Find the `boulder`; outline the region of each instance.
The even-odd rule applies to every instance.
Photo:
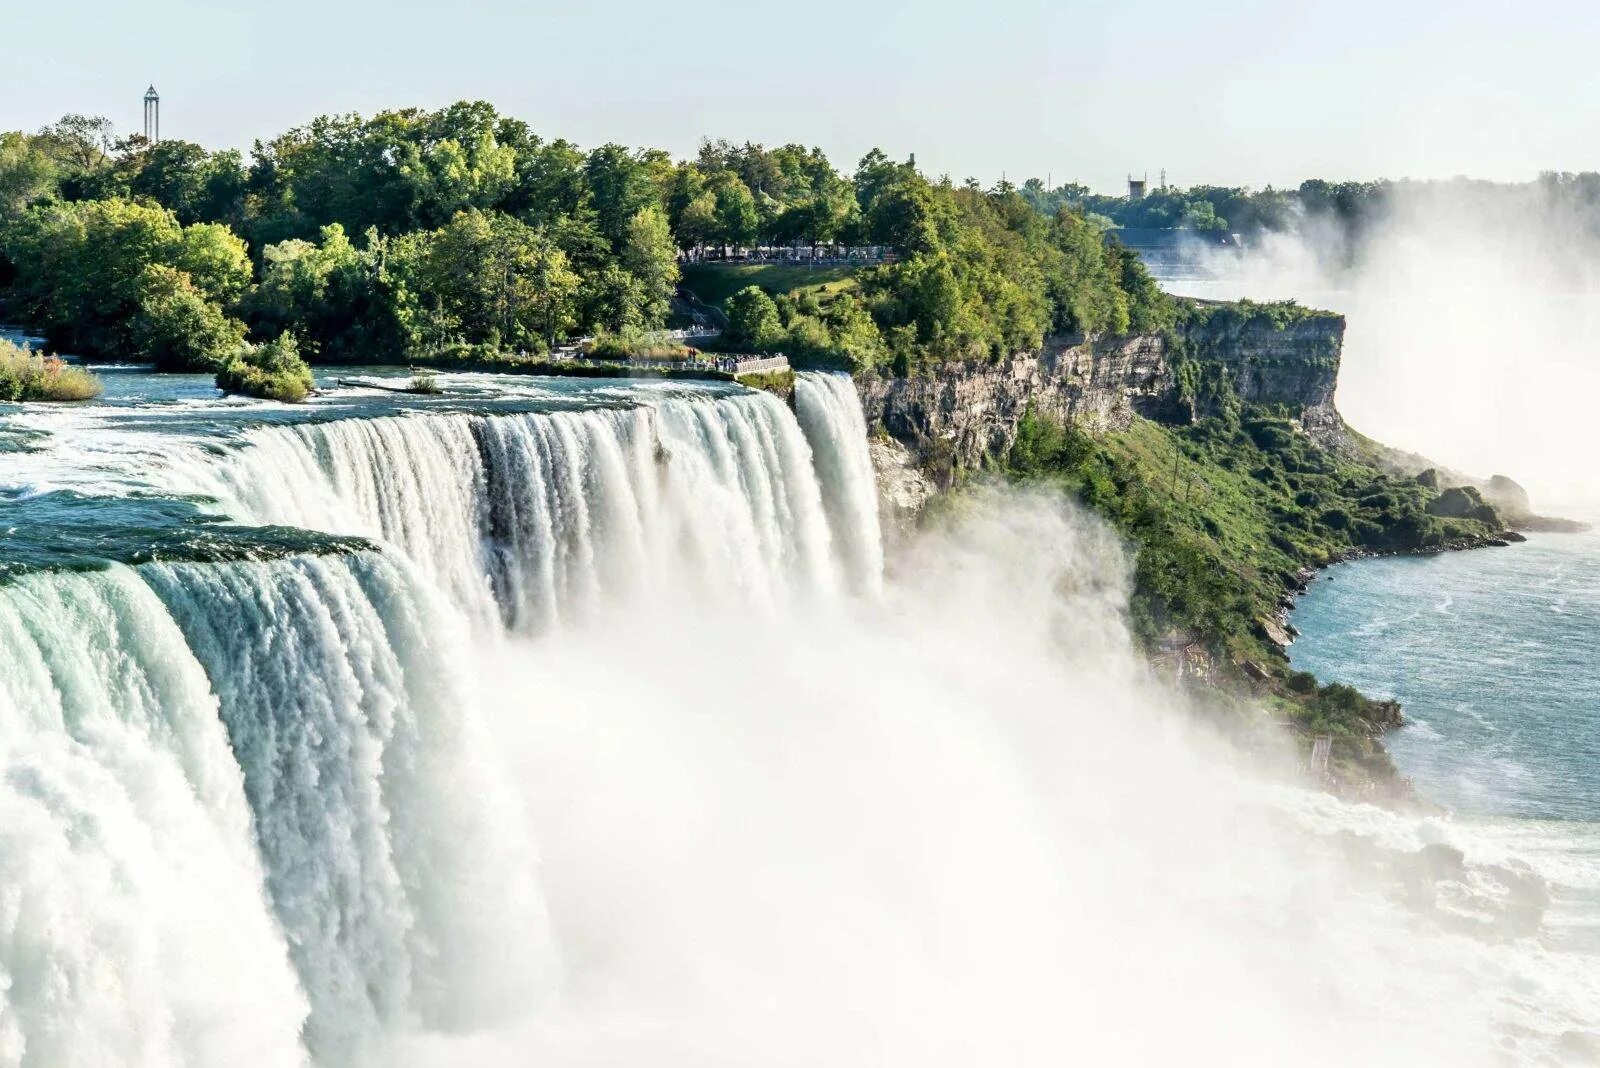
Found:
[[[1514,515],[1527,515],[1531,513],[1531,502],[1527,491],[1515,481],[1506,476],[1496,474],[1483,487],[1483,498],[1502,512]]]
[[[1475,519],[1497,529],[1502,525],[1494,507],[1485,503],[1480,493],[1474,486],[1446,488],[1425,507],[1428,514],[1444,518]]]

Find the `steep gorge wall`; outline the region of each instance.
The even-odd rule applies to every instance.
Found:
[[[912,378],[864,376],[856,381],[868,423],[911,450],[934,478],[947,480],[956,470],[974,470],[1005,455],[1014,440],[1018,421],[1031,405],[1036,411],[1099,427],[1124,425],[1134,405],[1157,403],[1171,391],[1172,378],[1164,339],[1147,335],[1092,344],[1049,341],[1041,353],[1017,356],[997,363],[951,363]]]
[[[912,466],[932,486],[948,485],[957,472],[977,470],[1004,458],[1015,438],[1018,421],[1029,408],[1099,431],[1123,428],[1135,414],[1167,421],[1189,421],[1206,413],[1207,402],[1196,382],[1226,382],[1226,390],[1246,403],[1281,404],[1298,410],[1309,429],[1340,426],[1333,402],[1345,321],[1334,315],[1312,315],[1284,324],[1263,316],[1215,316],[1172,337],[1146,335],[1094,340],[1053,338],[1040,351],[993,363],[950,363],[926,374],[908,378],[861,376],[856,382],[869,428],[887,436],[874,447],[887,498],[915,499],[919,491],[891,468]]]
[[[1186,356],[1200,371],[1225,374],[1230,391],[1243,402],[1300,408],[1303,421],[1312,430],[1339,425],[1334,400],[1345,328],[1344,318],[1330,313],[1312,313],[1297,309],[1285,322],[1264,309],[1241,313],[1236,305],[1211,307],[1211,318],[1190,325],[1182,338]]]

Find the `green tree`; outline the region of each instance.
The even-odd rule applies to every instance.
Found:
[[[244,341],[245,328],[242,322],[229,317],[194,285],[186,274],[165,265],[154,265],[146,270],[139,314],[130,321],[137,355],[154,363],[159,371],[216,371],[235,355]]]
[[[69,113],[57,122],[42,129],[34,141],[68,177],[76,177],[91,173],[108,164],[114,140],[114,127],[105,117]]]
[[[44,329],[53,346],[88,356],[125,355],[136,346],[135,322],[144,311],[152,266],[170,267],[205,302],[220,306],[238,299],[249,285],[251,272],[244,245],[223,226],[205,224],[184,229],[165,209],[115,199],[68,203],[56,202],[35,206],[6,230],[6,254],[18,271],[11,297],[28,322]]]
[[[718,242],[736,247],[745,247],[754,243],[759,237],[761,218],[754,196],[735,173],[725,171],[714,176],[709,185],[715,199],[715,214],[716,226],[714,238]]]
[[[56,163],[35,144],[34,140],[19,132],[0,133],[0,225],[6,219],[17,215],[32,203],[55,192],[59,174]]]
[[[607,144],[591,152],[585,162],[584,173],[590,192],[598,230],[616,250],[621,250],[628,239],[630,223],[642,210],[660,205],[652,160],[648,154],[630,152],[621,145]]]
[[[678,243],[685,248],[700,248],[717,240],[721,232],[718,216],[718,204],[716,194],[708,189],[701,192],[684,207],[677,224]]]
[[[448,225],[401,251],[400,260],[410,260],[400,292],[425,312],[419,318],[432,320],[430,332],[453,331],[468,343],[533,348],[555,343],[575,321],[576,295],[582,279],[568,267],[566,257],[545,232],[502,214],[471,211],[458,214]]]
[[[726,301],[727,328],[724,341],[734,350],[764,351],[776,348],[782,341],[783,329],[777,306],[770,296],[757,287],[751,286],[736,292]]]
[[[583,324],[593,330],[617,334],[636,334],[648,325],[659,325],[659,319],[651,319],[650,298],[645,286],[638,277],[613,263],[583,275],[578,292],[577,302]]]
[[[294,239],[266,247],[263,254],[262,282],[249,301],[252,325],[258,333],[270,337],[288,331],[295,334],[304,353],[313,359],[338,362],[391,359],[405,349],[407,332],[398,312],[396,296],[384,263],[388,243],[375,232],[369,232],[365,249],[358,249],[336,223],[322,229],[320,244]]]
[[[130,197],[148,199],[172,211],[181,224],[187,225],[199,222],[224,222],[231,225],[243,223],[247,177],[238,152],[228,151],[212,154],[197,144],[180,140],[169,140],[146,146],[142,141],[116,165],[124,174],[122,181]]]
[[[629,222],[620,257],[622,266],[637,279],[642,289],[641,314],[644,325],[659,326],[664,322],[680,276],[676,248],[666,216],[660,208],[653,205],[640,209]]]
[[[182,228],[177,244],[167,257],[171,264],[189,275],[197,289],[209,299],[224,306],[233,305],[250,289],[253,274],[246,243],[224,225],[213,223],[202,223]]]

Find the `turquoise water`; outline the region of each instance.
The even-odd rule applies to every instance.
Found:
[[[1293,616],[1303,635],[1290,651],[1295,667],[1403,702],[1408,724],[1387,740],[1394,758],[1425,795],[1464,814],[1481,817],[1584,822],[1600,821],[1600,563],[1600,533],[1534,536],[1527,545],[1437,556],[1366,560],[1335,566],[1314,582]]]

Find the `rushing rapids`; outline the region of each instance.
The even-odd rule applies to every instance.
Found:
[[[1538,878],[1490,834],[1248,787],[1219,746],[1192,731],[1136,664],[1123,622],[1128,564],[1107,531],[1052,498],[979,495],[968,515],[903,547],[887,583],[865,427],[848,380],[802,374],[794,404],[733,388],[588,387],[453,380],[471,400],[409,403],[336,394],[301,414],[171,390],[160,405],[19,419],[25,447],[0,468],[0,880],[0,1066],[670,1064],[1174,1063],[1217,1056],[1242,1064],[1580,1063],[1596,1028],[1594,952],[1536,935]],[[1441,879],[1423,848],[1461,847],[1461,871]],[[1340,857],[1366,849],[1379,874],[1352,880]],[[1594,872],[1562,874],[1589,893]]]

